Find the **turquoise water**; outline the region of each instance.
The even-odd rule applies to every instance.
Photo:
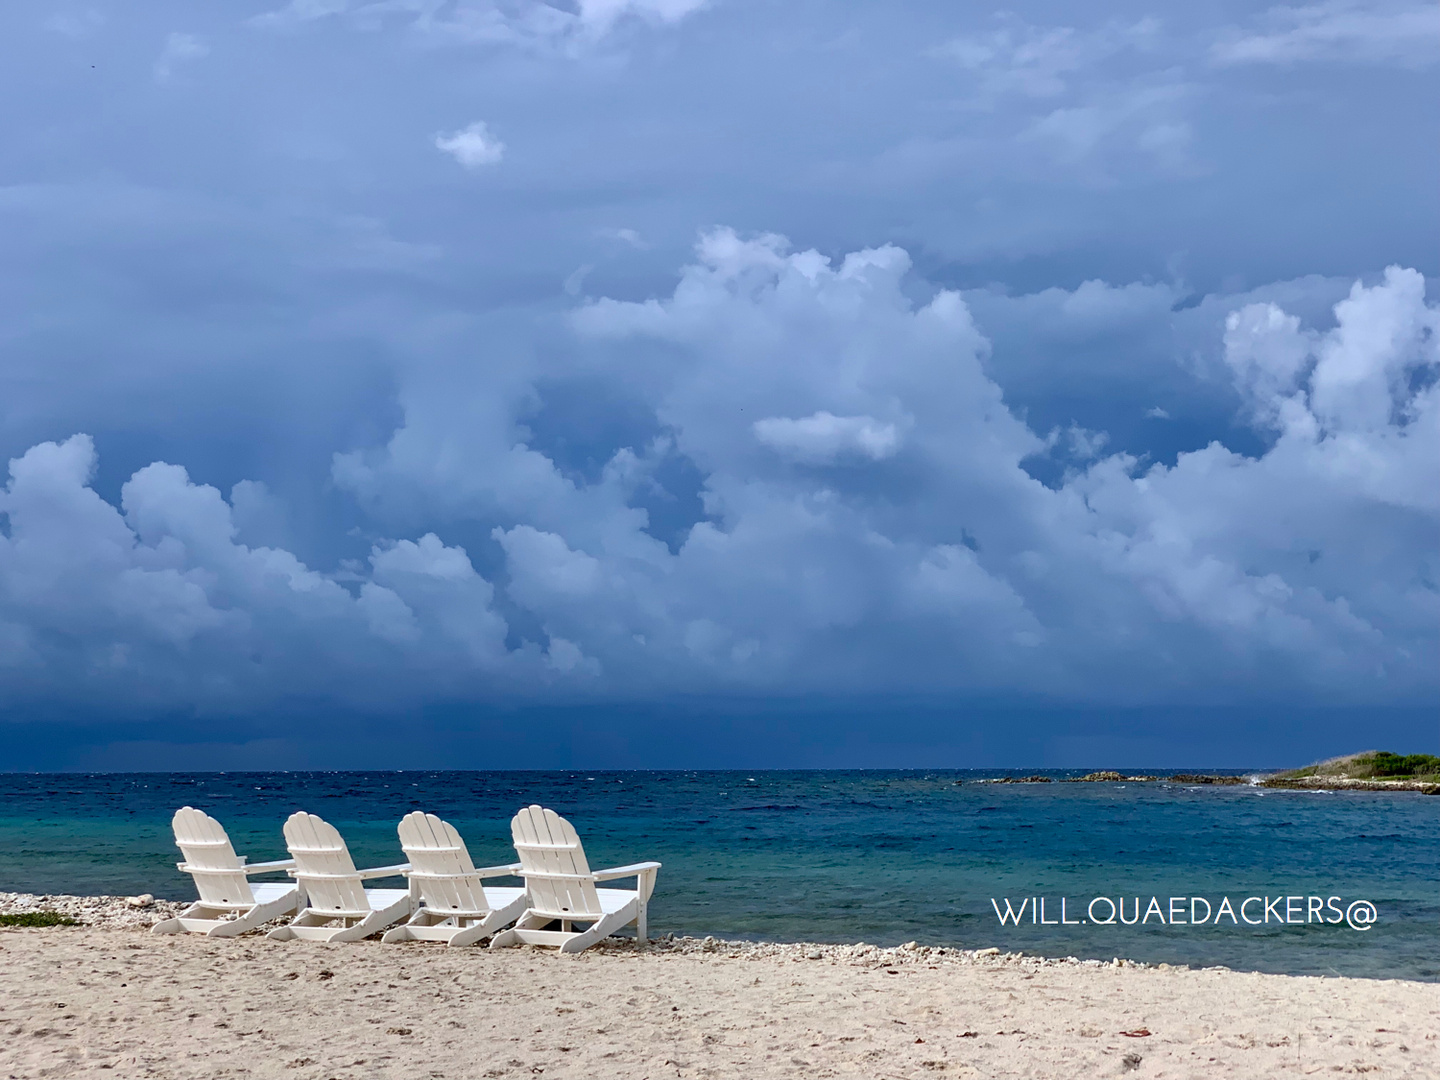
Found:
[[[1294,792],[1172,783],[988,785],[974,782],[994,772],[807,771],[799,772],[404,772],[172,774],[0,774],[0,891],[193,895],[188,878],[178,872],[168,818],[179,805],[195,805],[219,818],[252,861],[284,857],[281,822],[297,808],[317,813],[341,828],[360,866],[401,862],[394,823],[417,807],[442,815],[460,828],[478,865],[510,862],[508,820],[519,806],[538,801],[573,819],[596,868],[654,858],[664,862],[651,912],[652,932],[780,940],[902,942],[1013,949],[1048,955],[1136,959],[1278,972],[1440,978],[1440,797],[1400,794]],[[1122,900],[1125,919],[1154,896],[1168,917],[1126,925],[1039,925],[1032,902],[1020,924],[1001,926],[991,905],[1045,896],[1045,918],[1083,919],[1093,897]],[[1170,897],[1206,900],[1263,898],[1245,910],[1258,918],[1271,900],[1269,924],[1170,925]],[[1373,901],[1379,920],[1366,932],[1325,920],[1357,899]],[[1305,922],[1309,896],[1342,900]],[[1300,919],[1285,922],[1284,896],[1298,897]]]

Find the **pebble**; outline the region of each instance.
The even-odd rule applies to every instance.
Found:
[[[103,929],[129,929],[148,930],[155,922],[178,915],[188,905],[150,897],[150,904],[144,908],[132,906],[130,897],[110,896],[77,896],[65,894],[46,895],[0,892],[0,912],[9,914],[39,911],[52,911],[75,918],[85,926]]]

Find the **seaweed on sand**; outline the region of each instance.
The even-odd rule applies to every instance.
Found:
[[[50,911],[29,911],[25,912],[0,914],[0,927],[36,928],[58,926],[75,926],[82,925],[78,920],[58,912]]]

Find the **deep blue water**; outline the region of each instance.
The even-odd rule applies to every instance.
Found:
[[[178,872],[168,818],[182,804],[202,808],[224,822],[238,850],[256,861],[284,857],[281,823],[295,809],[316,812],[341,828],[360,866],[401,862],[394,823],[416,807],[437,813],[460,828],[478,866],[514,861],[507,823],[518,806],[539,801],[572,819],[596,868],[649,858],[664,862],[651,912],[652,932],[784,940],[900,942],[1017,949],[1040,954],[1226,965],[1243,970],[1437,979],[1440,975],[1440,797],[1400,794],[1286,792],[1244,787],[1195,787],[1174,783],[987,785],[974,780],[995,772],[806,771],[798,772],[380,772],[0,775],[0,891],[193,895],[188,877]],[[1219,899],[1313,895],[1374,902],[1380,919],[1368,932],[1325,922],[1277,923],[1285,904],[1272,905],[1269,925],[1168,924],[1039,926],[1029,908],[1021,925],[999,925],[990,901],[1045,896],[1047,919],[1058,919],[1062,895],[1070,919],[1083,919],[1091,897],[1123,898],[1126,919],[1155,896],[1168,915],[1169,897]]]

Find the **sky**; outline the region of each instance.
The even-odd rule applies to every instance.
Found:
[[[0,17],[0,377],[0,768],[105,768],[1283,765],[1368,747],[1440,750],[1440,111],[1440,10],[1432,3],[956,4],[809,0],[246,0],[210,5],[17,2]]]

